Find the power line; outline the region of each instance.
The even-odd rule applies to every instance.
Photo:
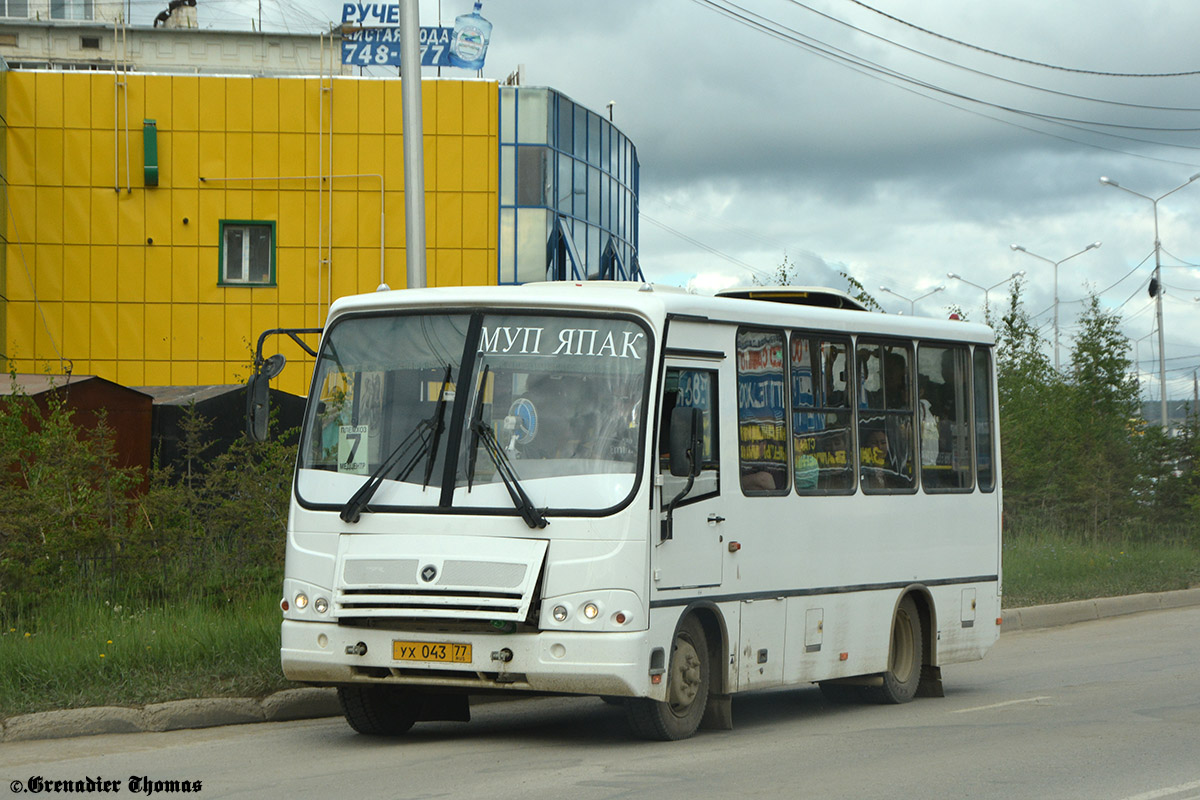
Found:
[[[1164,267],[1175,268],[1200,268],[1200,264],[1189,263],[1185,260],[1171,253],[1160,245],[1160,250],[1159,251],[1183,263],[1171,265],[1160,265]]]
[[[858,0],[848,0],[848,1],[869,11],[930,36],[980,52],[1024,64],[1065,72],[1110,77],[1137,78],[1154,78],[1177,77],[1200,75],[1200,70],[1165,73],[1124,73],[1090,70],[1060,66],[1036,61],[991,50],[926,29],[872,7]]]
[[[1012,85],[1066,98],[1136,109],[1162,111],[1187,112],[1198,112],[1200,108],[1141,104],[1075,94],[1019,81],[942,58],[895,41],[813,8],[797,0],[788,0],[793,4],[827,20],[843,26],[862,34],[924,58],[971,73]],[[1188,132],[1194,132],[1195,128],[1174,128],[1146,127],[1140,129]],[[1125,126],[1114,123],[1092,122],[1091,124],[1119,127],[1133,127],[1137,130],[1137,126]]]
[[[1101,296],[1110,291],[1123,282],[1132,275],[1145,264],[1148,259],[1153,255],[1153,250],[1146,257],[1123,276],[1115,282],[1106,288],[1095,293],[1096,296]],[[1085,302],[1088,298],[1086,297],[1070,300],[1060,300],[1060,304],[1067,304]]]
[[[1143,314],[1153,309],[1153,304],[1148,302],[1143,307],[1132,313],[1124,317],[1124,322],[1127,323],[1139,317]]]
[[[1140,293],[1143,287],[1140,284],[1129,297],[1114,309],[1114,311],[1118,311],[1131,301]]]
[[[697,4],[717,12],[738,23],[864,75],[929,100],[1006,125],[1070,143],[1151,161],[1194,167],[1200,164],[1127,151],[1020,124],[962,106],[903,85],[904,83],[956,99],[1085,133],[1160,147],[1183,147],[1187,149],[1200,149],[1196,147],[1123,136],[1096,131],[1052,119],[1037,113],[993,103],[941,87],[872,62],[820,41],[785,26],[780,30],[770,26],[778,23],[726,0],[728,8],[712,0],[691,0]]]
[[[676,211],[681,212],[712,225],[762,243],[776,246],[785,250],[792,246],[784,242],[718,219],[672,202],[659,196],[651,202],[660,203]],[[793,249],[802,249],[798,246]]]
[[[641,212],[640,218],[716,256],[745,269],[760,277],[768,277],[769,273],[754,267],[744,262],[671,227],[660,221]]]

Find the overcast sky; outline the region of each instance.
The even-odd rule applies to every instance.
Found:
[[[523,63],[527,85],[550,85],[597,112],[614,100],[614,121],[636,143],[641,167],[640,263],[649,280],[711,289],[771,275],[786,258],[798,271],[797,283],[845,286],[840,270],[860,280],[889,313],[909,313],[910,302],[878,289],[883,285],[910,299],[943,285],[946,289],[916,303],[917,314],[942,316],[948,304],[960,304],[972,319],[982,319],[983,290],[946,277],[951,271],[980,286],[992,286],[1025,269],[1027,308],[1052,339],[1053,266],[1009,247],[1013,242],[1056,262],[1099,240],[1104,244],[1059,266],[1062,360],[1066,363],[1081,297],[1096,290],[1107,308],[1120,309],[1130,339],[1145,337],[1138,350],[1149,398],[1159,397],[1154,305],[1147,291],[1154,263],[1153,203],[1098,182],[1104,175],[1143,195],[1160,196],[1200,172],[1200,71],[1200,58],[1193,40],[1200,27],[1200,4],[1154,0],[746,0],[484,0],[482,14],[495,24],[484,76],[500,79]],[[1177,265],[1200,262],[1200,180],[1159,202],[1169,398],[1191,397],[1193,372],[1200,364],[1200,269]],[[281,28],[285,13],[291,30],[340,20],[341,3],[328,0],[263,1],[265,28]],[[470,10],[473,0],[440,0],[442,23]],[[421,0],[421,24],[437,24],[439,2]],[[1007,302],[1006,285],[991,290],[992,307]]]

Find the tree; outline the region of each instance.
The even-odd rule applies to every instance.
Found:
[[[865,288],[861,282],[844,271],[838,272],[847,282],[847,292],[870,311],[882,311],[882,307],[875,299]]]
[[[1139,514],[1138,499],[1153,498],[1154,489],[1162,485],[1152,469],[1146,469],[1158,456],[1140,454],[1145,432],[1138,419],[1139,387],[1130,373],[1129,340],[1120,332],[1120,315],[1104,310],[1096,296],[1089,297],[1078,320],[1079,330],[1074,343],[1066,376],[1051,367],[1046,344],[1021,305],[1022,282],[1018,279],[998,332],[998,373],[1006,506],[1010,522],[1038,524],[1077,530],[1096,538],[1103,533],[1119,533]],[[1149,484],[1138,488],[1140,476],[1145,476]]]
[[[1032,517],[1044,518],[1055,510],[1060,474],[1056,463],[1062,448],[1057,444],[1065,411],[1064,387],[1060,377],[1053,369],[1046,352],[1045,342],[1030,319],[1021,302],[1023,282],[1017,280],[1014,285],[1008,308],[999,321],[997,355],[998,398],[1000,406],[1003,475],[1005,486],[1005,509],[1010,523],[1020,524]]]
[[[1070,420],[1067,426],[1073,437],[1068,444],[1072,463],[1063,466],[1070,476],[1070,493],[1062,499],[1066,510],[1082,516],[1092,534],[1117,526],[1133,512],[1134,487],[1138,479],[1136,448],[1134,438],[1140,404],[1138,383],[1130,372],[1129,341],[1120,330],[1120,315],[1101,308],[1098,296],[1089,297],[1079,318],[1080,330],[1075,339],[1070,362]]]
[[[1076,337],[1070,363],[1072,381],[1083,393],[1090,404],[1104,417],[1116,417],[1122,428],[1140,412],[1140,387],[1131,372],[1132,362],[1129,356],[1130,342],[1120,330],[1121,315],[1101,309],[1098,297],[1093,294],[1088,299],[1079,319],[1081,330]]]
[[[771,273],[766,278],[761,278],[756,275],[753,278],[754,285],[765,286],[770,286],[779,285],[784,286],[791,285],[795,277],[795,272],[796,266],[790,262],[790,261],[785,251],[782,263]]]

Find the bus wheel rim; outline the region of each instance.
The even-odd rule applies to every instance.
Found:
[[[690,640],[681,637],[677,639],[668,688],[670,706],[676,714],[683,714],[692,706],[696,699],[702,682],[701,661],[698,654]]]

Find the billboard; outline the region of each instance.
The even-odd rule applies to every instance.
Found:
[[[399,66],[401,62],[400,12],[398,3],[342,3],[342,63],[357,66]],[[482,69],[493,25],[479,14],[481,3],[476,1],[473,12],[457,16],[454,27],[437,26],[420,28],[421,65],[435,67],[455,66],[475,70]]]

